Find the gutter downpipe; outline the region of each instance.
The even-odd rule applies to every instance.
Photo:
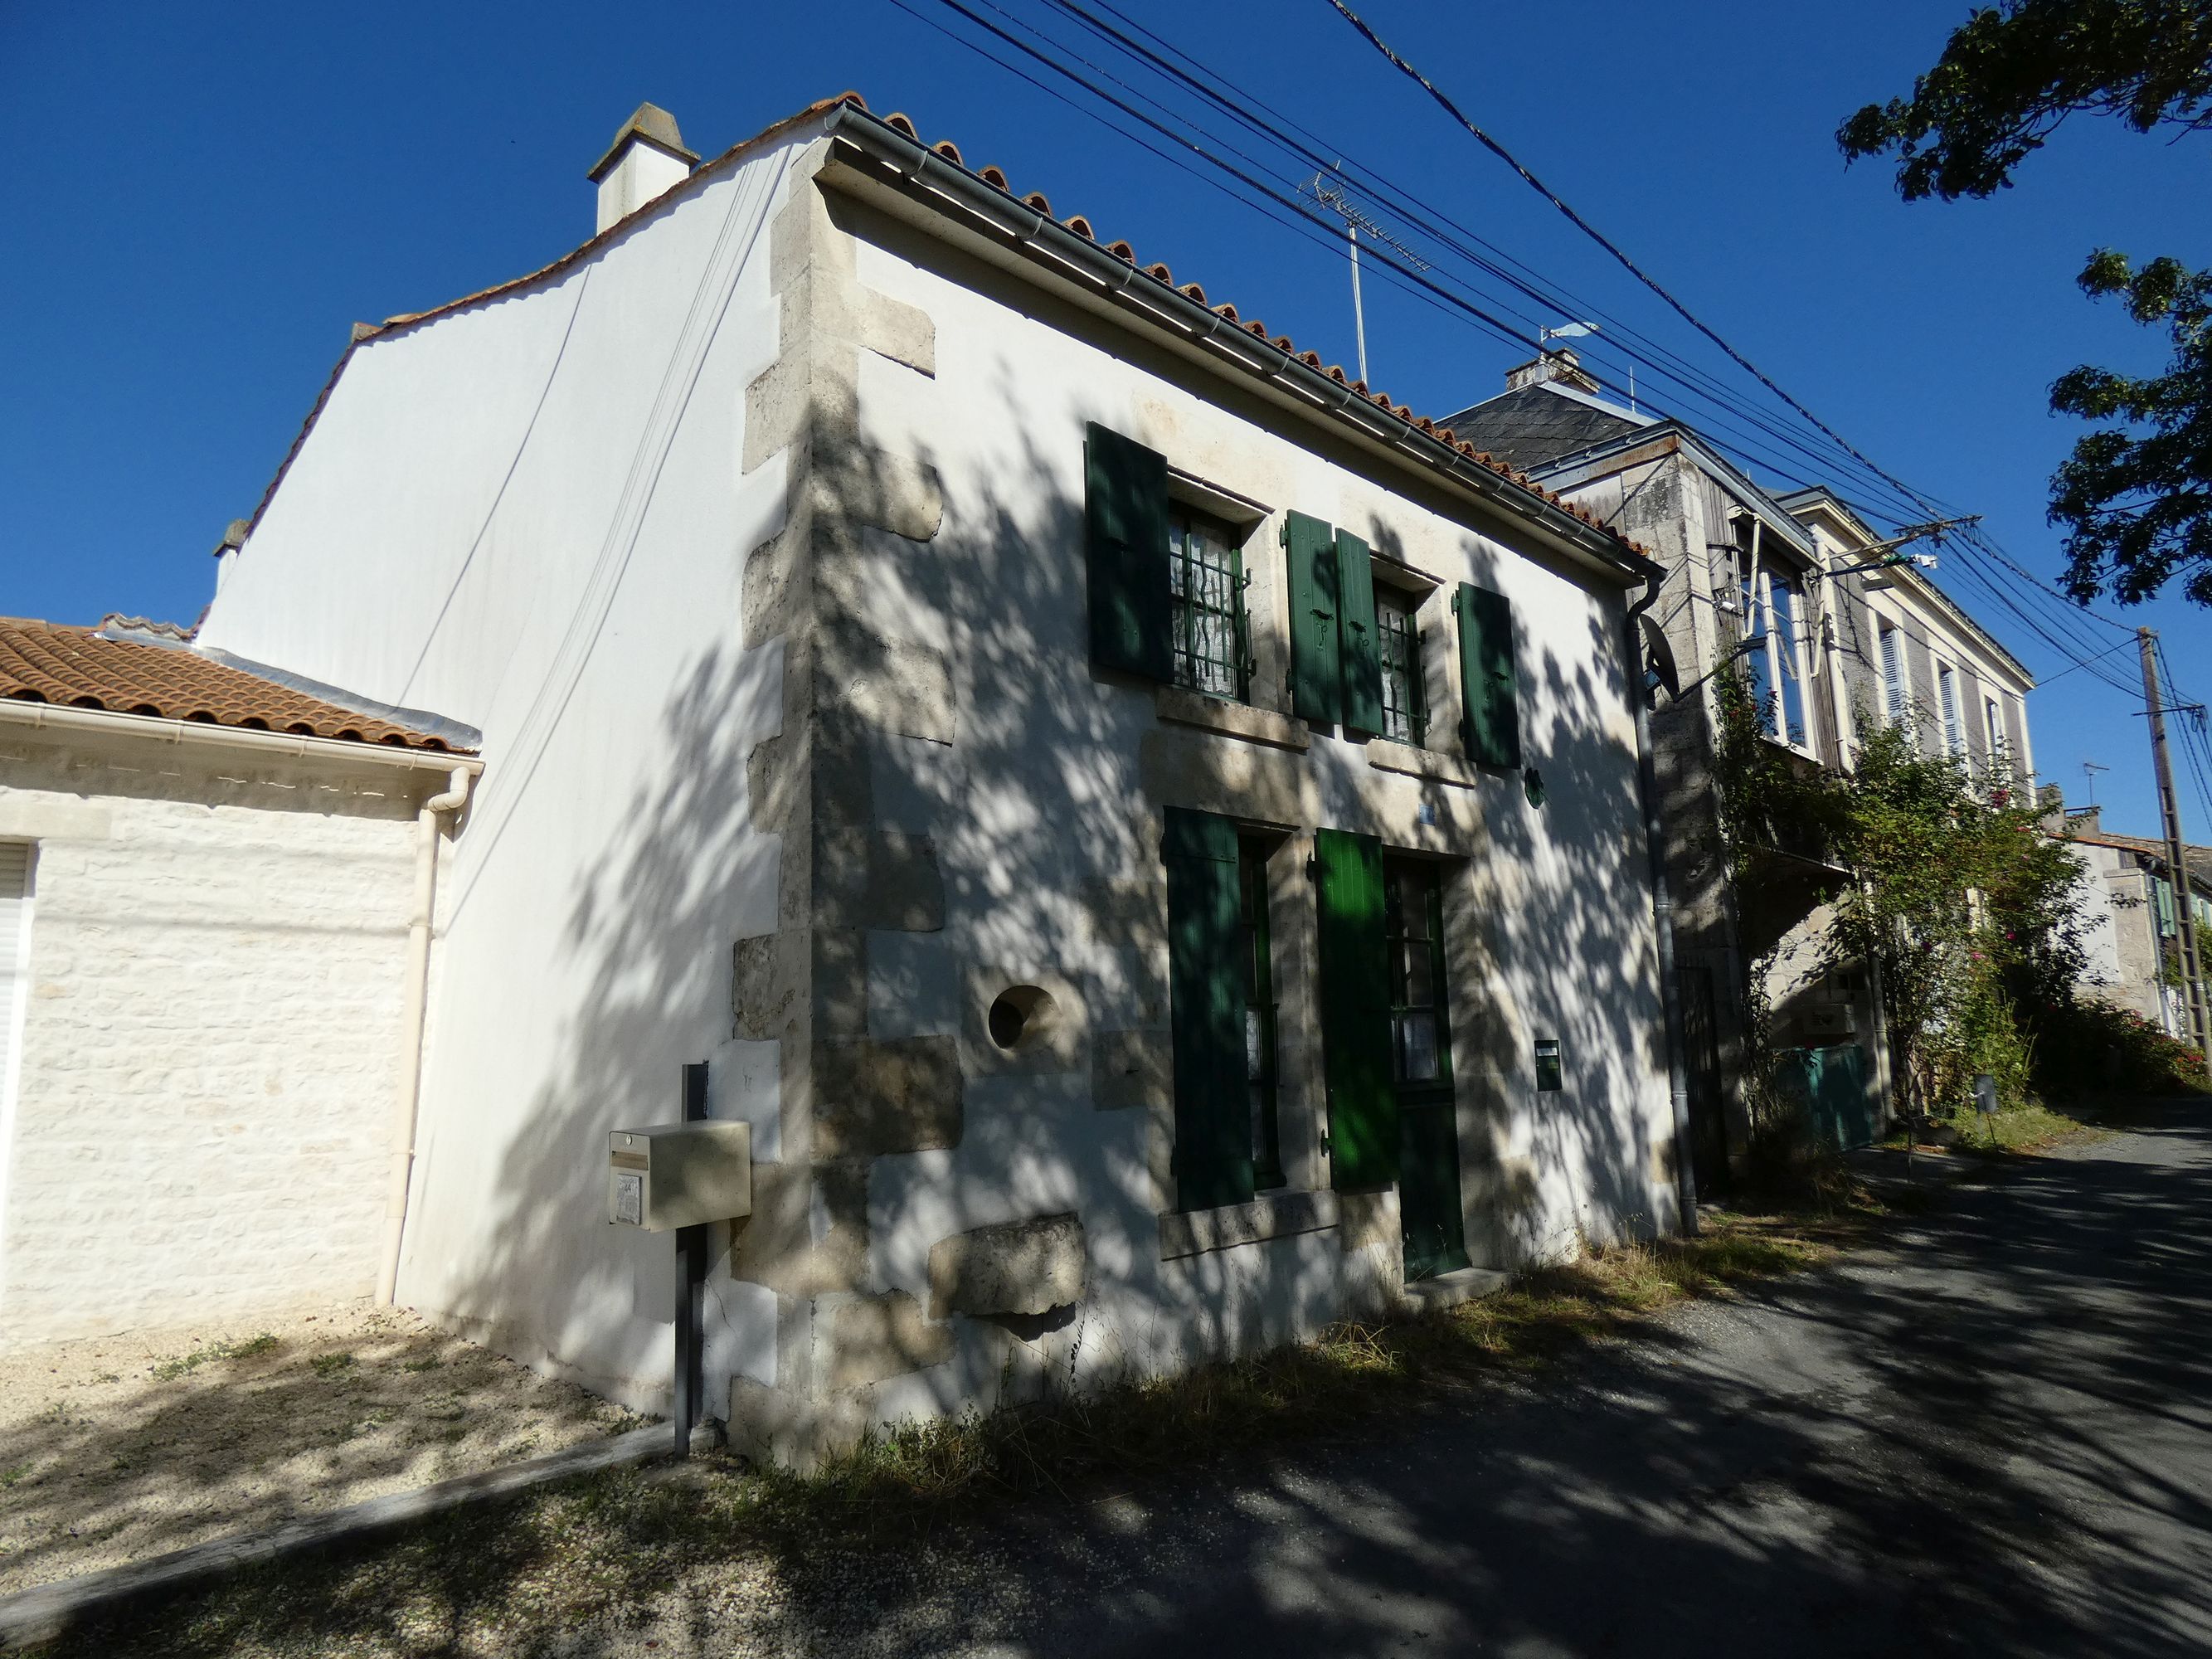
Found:
[[[474,769],[456,767],[451,773],[447,791],[423,799],[416,815],[414,893],[409,926],[399,1085],[395,1094],[391,1128],[391,1158],[384,1235],[377,1281],[376,1302],[384,1307],[393,1304],[410,1189],[420,1095],[429,963],[442,814],[459,811],[468,801]]]
[[[1652,891],[1674,1145],[1674,1162],[1682,1233],[1694,1237],[1698,1230],[1683,1018],[1675,964],[1674,908],[1668,880],[1648,698],[1638,670],[1644,659],[1641,632],[1641,620],[1657,599],[1665,577],[1662,572],[1647,578],[1644,595],[1626,608],[1624,627],[1629,698],[1635,721],[1639,783]]]

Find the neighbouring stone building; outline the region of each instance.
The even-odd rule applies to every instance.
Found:
[[[2120,835],[2104,830],[2098,806],[2065,810],[2051,827],[2068,842],[2084,863],[2081,909],[2086,925],[2084,991],[2136,1014],[2178,1039],[2194,1042],[2183,976],[2176,896],[2166,845],[2162,840]],[[2182,856],[2189,875],[2189,896],[2200,941],[2212,939],[2212,848],[2185,845]]]
[[[177,631],[114,622],[96,629],[0,618],[0,1346],[198,1321],[236,1321],[369,1292],[376,1284],[401,1092],[410,1087],[410,933],[416,897],[420,808],[475,765],[457,737],[374,716],[204,655]]]
[[[1675,971],[1695,1172],[1700,1192],[1723,1191],[1748,1146],[1744,1024],[1754,973],[1771,1019],[1769,1039],[1800,1082],[1824,1134],[1847,1146],[1870,1139],[1889,1108],[1889,1058],[1881,1032],[1880,991],[1869,971],[1828,963],[1829,902],[1848,876],[1814,840],[1777,825],[1731,883],[1722,858],[1714,757],[1719,717],[1714,672],[1725,660],[1744,664],[1771,742],[1800,764],[1847,770],[1869,721],[1908,724],[1918,744],[1968,756],[1976,769],[2024,784],[2033,773],[2024,699],[2033,683],[2023,666],[1922,573],[1825,489],[1771,494],[1693,428],[1612,400],[1570,350],[1556,350],[1510,371],[1506,392],[1449,417],[1447,425],[1647,547],[1667,574],[1649,618],[1653,653],[1671,681],[1651,716],[1675,937]]]
[[[362,326],[240,544],[227,550],[198,645],[479,729],[484,775],[449,856],[398,1297],[523,1358],[644,1407],[668,1398],[670,1240],[606,1223],[606,1132],[675,1118],[680,1065],[708,1062],[707,1111],[751,1126],[753,1213],[713,1231],[704,1369],[739,1443],[801,1461],[882,1422],[1170,1368],[1306,1335],[1343,1316],[1466,1295],[1589,1239],[1675,1227],[1680,1194],[1638,743],[1643,660],[1628,610],[1658,570],[1626,535],[1113,241],[851,97],[814,107],[701,166],[662,112],[641,109],[599,167],[600,234],[540,272],[436,310]]]

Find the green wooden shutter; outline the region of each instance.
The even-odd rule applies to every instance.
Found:
[[[1463,697],[1462,740],[1468,757],[1481,767],[1516,769],[1522,763],[1512,614],[1510,600],[1494,592],[1462,582],[1455,593],[1454,608],[1458,625]]]
[[[1339,624],[1339,564],[1335,533],[1330,526],[1295,510],[1286,515],[1282,534],[1288,562],[1293,711],[1297,716],[1322,724],[1336,724],[1341,717],[1341,660]]]
[[[1123,670],[1165,684],[1172,676],[1167,466],[1164,456],[1094,422],[1086,426],[1086,560],[1091,659],[1098,666]]]
[[[1383,724],[1381,654],[1369,546],[1361,538],[1340,529],[1335,532],[1340,596],[1340,629],[1342,695],[1340,719],[1344,726],[1370,733],[1381,732]]]
[[[1316,836],[1316,859],[1319,901],[1319,949],[1324,1052],[1333,1185],[1340,1188],[1375,1185],[1395,1180],[1399,1172],[1401,1128],[1390,1063],[1389,975],[1381,844],[1374,836],[1324,828]]]
[[[1255,1195],[1246,1060],[1246,972],[1241,953],[1238,845],[1234,822],[1215,814],[1168,806],[1163,851],[1168,875],[1170,999],[1176,1139],[1174,1158],[1178,1206],[1186,1211],[1247,1202]]]

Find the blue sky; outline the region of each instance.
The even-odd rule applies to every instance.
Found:
[[[228,520],[251,512],[344,343],[349,324],[424,307],[539,266],[589,235],[593,194],[583,173],[641,99],[672,108],[693,148],[711,155],[811,100],[851,87],[1050,198],[1333,359],[1354,360],[1345,263],[958,46],[887,0],[617,14],[582,5],[144,7],[0,7],[0,130],[16,163],[9,212],[15,256],[0,265],[0,611],[86,621],[113,610],[190,622],[210,593],[210,549]],[[2079,428],[2046,413],[2048,382],[2079,361],[2155,367],[2157,340],[2075,290],[2071,278],[2094,246],[2209,261],[2203,136],[2178,144],[2078,121],[1990,203],[1901,204],[1884,169],[1842,165],[1832,129],[1858,103],[1901,91],[1935,56],[1963,7],[1873,0],[1846,10],[1730,3],[1439,7],[1366,0],[1370,21],[1641,263],[1860,449],[1926,493],[1978,513],[2023,566],[2055,577],[2059,538],[2042,522],[2046,479]],[[1315,0],[1240,6],[1117,0],[1124,10],[1573,292],[1686,354],[1703,348]],[[2157,833],[2139,703],[2073,672],[2031,702],[2039,768],[2079,801],[2089,760],[2112,826]],[[1372,380],[1418,410],[1441,415],[1496,390],[1516,349],[1377,283],[1366,295]],[[2185,692],[2212,693],[2212,618],[2177,599],[2124,614],[2160,629]],[[1972,587],[1953,590],[2040,676],[2065,665]],[[2183,771],[2184,817],[2194,838],[2212,841],[2206,805]],[[2133,649],[2094,623],[2083,630],[2122,647],[2102,665],[2130,678]],[[1039,0],[1000,0],[1014,16],[1042,20]]]

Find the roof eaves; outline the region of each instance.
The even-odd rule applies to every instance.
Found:
[[[832,115],[830,132],[912,188],[904,192],[939,212],[963,208],[1036,259],[1067,271],[1164,326],[1334,415],[1367,435],[1443,471],[1498,504],[1538,520],[1553,534],[1640,580],[1651,580],[1662,569],[1632,538],[1528,477],[1460,440],[1449,429],[1365,386],[1282,336],[1269,337],[1263,324],[1243,319],[1233,304],[1212,304],[1196,283],[1178,286],[1164,264],[1141,266],[1127,242],[1101,244],[1083,215],[1055,219],[1042,195],[1018,196],[999,168],[970,169],[950,142],[927,146],[903,115],[876,116],[857,103],[848,103]]]
[[[875,116],[857,92],[814,103],[723,152],[671,189],[544,268],[424,311],[389,318],[380,325],[359,325],[248,522],[256,527],[313,429],[353,354],[365,344],[528,288],[567,271],[653,214],[660,213],[745,158],[815,120],[939,198],[975,208],[989,222],[988,201],[1016,221],[999,227],[1056,265],[1074,270],[1136,308],[1361,428],[1367,434],[1444,471],[1495,502],[1538,520],[1553,533],[1642,581],[1654,580],[1662,568],[1630,538],[1525,474],[1456,439],[1452,432],[1297,347],[1287,336],[1269,337],[1258,320],[1244,321],[1232,304],[1209,305],[1198,283],[1178,288],[1164,264],[1140,267],[1127,242],[1100,244],[1083,215],[1055,220],[1041,193],[1019,198],[996,167],[970,171],[950,141],[927,147],[903,115]],[[938,189],[926,175],[943,174],[952,189]]]

